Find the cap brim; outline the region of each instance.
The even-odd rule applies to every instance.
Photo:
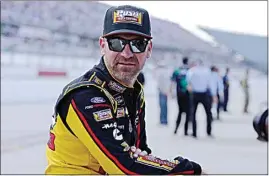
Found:
[[[105,37],[118,34],[133,34],[145,37],[151,39],[152,39],[152,37],[143,33],[137,31],[125,29],[120,29],[122,30],[116,30],[106,34],[101,37]]]

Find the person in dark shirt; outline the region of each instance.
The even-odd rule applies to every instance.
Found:
[[[229,87],[230,83],[228,73],[229,75],[230,69],[228,68],[226,68],[226,72],[224,76],[223,77],[224,93],[223,108],[224,111],[227,112],[227,108],[229,97]]]
[[[187,89],[188,83],[187,85],[186,75],[189,68],[188,63],[188,58],[186,57],[185,56],[182,60],[183,65],[180,67],[174,70],[173,75],[172,73],[171,81],[176,83],[177,87],[177,93],[178,111],[178,115],[176,123],[176,128],[175,126],[174,134],[176,134],[181,121],[181,117],[182,113],[185,113],[186,115],[185,123],[184,128],[184,135],[188,135],[188,124],[190,120],[191,106],[190,99],[190,95]],[[171,84],[170,92],[172,92],[172,86]]]

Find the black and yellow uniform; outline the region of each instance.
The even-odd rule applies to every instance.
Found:
[[[109,73],[102,58],[100,64],[96,66],[82,76],[76,79],[67,85],[58,99],[55,107],[54,122],[51,127],[50,132],[50,139],[47,146],[46,153],[48,161],[48,165],[45,172],[47,174],[139,174],[167,174],[171,173],[182,174],[201,174],[201,167],[197,164],[186,159],[179,159],[171,161],[164,160],[148,155],[143,157],[133,158],[130,149],[131,145],[151,153],[146,141],[145,120],[145,105],[143,89],[141,85],[137,80],[133,88],[128,88],[117,82]]]

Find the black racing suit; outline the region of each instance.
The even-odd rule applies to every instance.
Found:
[[[82,76],[71,82],[64,88],[62,93],[59,97],[55,107],[54,122],[51,126],[50,133],[50,139],[48,143],[46,152],[49,163],[45,174],[126,174],[130,175],[145,174],[201,174],[201,169],[200,165],[186,159],[182,158],[170,161],[162,159],[149,155],[143,157],[133,158],[133,154],[130,150],[130,146],[135,146],[150,153],[151,151],[147,144],[145,125],[145,103],[143,90],[141,85],[137,80],[133,88],[126,87],[113,79],[106,67],[102,57],[100,63]]]

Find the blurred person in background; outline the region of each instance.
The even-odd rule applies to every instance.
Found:
[[[191,63],[190,61],[189,68],[193,68],[194,67],[198,64],[197,63],[196,61],[192,61]]]
[[[176,122],[175,131],[174,129],[174,134],[176,134],[181,121],[182,112],[183,113],[185,113],[185,117],[184,131],[184,135],[188,135],[188,127],[190,116],[190,98],[189,93],[187,89],[188,83],[187,85],[186,75],[189,68],[188,61],[189,59],[186,57],[185,56],[182,60],[183,65],[180,67],[174,70],[173,75],[172,73],[171,80],[172,82],[170,88],[170,92],[172,92],[173,85],[175,82],[176,86],[177,99],[178,107],[178,116]]]
[[[248,112],[249,98],[249,69],[246,69],[244,78],[240,81],[240,84],[243,90],[244,94],[244,104],[243,113],[248,113],[249,111]]]
[[[230,70],[230,68],[226,68],[226,72],[224,76],[223,77],[224,93],[223,108],[224,111],[227,112],[227,109],[229,97],[229,88],[230,84],[229,75],[228,77]]]
[[[197,65],[192,68],[188,70],[187,75],[188,90],[193,93],[192,94],[192,102],[191,100],[192,106],[192,115],[191,113],[193,128],[193,132],[192,136],[197,139],[197,130],[196,115],[197,107],[200,102],[203,106],[205,110],[207,119],[207,124],[206,131],[208,136],[212,136],[212,121],[211,104],[210,95],[208,94],[208,90],[211,89],[211,73],[210,69],[203,64],[202,60],[198,60]],[[213,98],[213,102],[217,102],[217,98],[215,95]]]
[[[180,156],[170,161],[161,159],[149,154],[153,153],[147,144],[147,139],[145,127],[145,105],[144,94],[142,86],[137,80],[138,73],[142,70],[147,58],[150,58],[152,51],[152,40],[149,15],[146,10],[132,6],[124,5],[126,6],[111,7],[106,12],[104,21],[103,36],[100,37],[99,42],[102,57],[99,64],[95,66],[83,75],[65,86],[56,103],[53,123],[50,128],[50,138],[47,144],[46,153],[48,164],[45,174],[110,174],[143,175],[152,174],[156,175],[177,174],[181,175],[190,174],[201,174],[201,166]]]
[[[219,73],[219,69],[215,66],[212,66],[211,69],[211,81],[212,81],[211,85],[211,89],[209,89],[211,98],[210,97],[211,105],[211,109],[212,115],[215,119],[220,120],[220,115],[219,117],[220,111],[221,102],[223,101],[224,88],[222,79]],[[214,97],[217,97],[217,100],[215,102],[213,101]]]
[[[163,125],[167,125],[168,123],[167,115],[168,113],[167,101],[168,101],[170,77],[169,74],[169,70],[165,64],[164,62],[160,62],[155,69],[154,75],[157,80],[158,91],[159,95],[159,99],[160,115],[160,124]]]
[[[143,72],[141,71],[138,76],[137,79],[144,87],[145,84],[145,77]]]

